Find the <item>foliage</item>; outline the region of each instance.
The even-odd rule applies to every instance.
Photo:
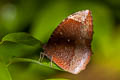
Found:
[[[75,80],[91,80],[95,79],[99,80],[100,79],[104,80],[108,79],[113,80],[119,80],[120,66],[119,62],[120,58],[120,50],[119,52],[120,46],[120,22],[120,9],[119,11],[120,5],[120,1],[118,0],[102,0],[104,1],[98,0],[99,1],[94,0],[88,1],[90,0],[52,0],[54,1],[48,0],[0,0],[0,80],[63,80],[61,79],[66,80],[70,79]],[[46,43],[48,40],[53,31],[62,20],[72,13],[73,13],[80,10],[84,10],[85,9],[89,9],[92,11],[94,28],[94,33],[92,45],[93,51],[94,53],[91,59],[91,61],[86,70],[77,75],[73,75],[65,72],[52,62],[52,67],[50,67],[51,61],[46,57],[45,56],[41,63],[39,60],[40,54],[43,50],[42,49],[42,45]],[[111,75],[114,78],[110,78]]]

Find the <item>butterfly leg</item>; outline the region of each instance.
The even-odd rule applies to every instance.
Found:
[[[50,58],[50,67],[52,67],[52,63],[53,57],[52,55]]]
[[[44,58],[45,54],[46,53],[41,52],[40,51],[40,56],[39,60],[41,63]]]

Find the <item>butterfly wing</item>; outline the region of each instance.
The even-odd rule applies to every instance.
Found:
[[[85,68],[88,63],[90,59],[91,53],[92,55],[91,44],[93,33],[93,28],[91,12],[88,10],[84,10],[86,11],[80,11],[73,14],[69,16],[59,24],[57,28],[54,31],[49,40],[47,44],[45,44],[43,48],[45,53],[48,56],[46,57],[51,57],[52,55],[52,61],[53,61],[60,67],[66,71],[70,72],[71,73],[76,74],[80,72],[81,70],[85,69]]]

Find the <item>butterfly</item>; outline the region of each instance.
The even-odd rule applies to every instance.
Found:
[[[56,64],[61,68],[64,70],[74,74],[78,74],[78,73],[86,68],[86,66],[90,60],[90,58],[92,54],[91,44],[93,35],[93,24],[92,15],[90,10],[84,10],[71,14],[73,15],[70,15],[60,23],[57,27],[53,32],[50,38],[47,43],[43,46],[43,49],[45,54],[48,58],[52,57],[52,61]]]

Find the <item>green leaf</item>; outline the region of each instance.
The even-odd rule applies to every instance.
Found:
[[[37,59],[34,57],[36,53],[40,54],[41,48],[41,42],[33,37],[29,34],[21,32],[22,33],[12,33],[7,35],[3,38],[1,43],[0,46],[0,61],[3,62],[8,63],[6,64],[10,63],[9,64],[17,62],[30,62],[38,64],[44,66],[42,65],[49,67],[50,67],[51,62],[48,58],[44,57],[45,58],[41,61],[43,62],[37,61],[39,60],[39,56],[37,56]],[[59,70],[62,70],[57,66],[55,65],[57,64],[52,63],[52,68]],[[27,58],[22,58],[26,56],[27,56]],[[32,59],[29,58],[31,58],[30,54],[31,56],[32,54]]]
[[[15,63],[9,66],[9,70],[11,73],[11,77],[12,75],[13,80],[43,80],[54,75],[56,75],[57,72],[58,74],[58,70],[57,70],[47,67],[46,68],[43,64],[36,60],[23,58],[16,58],[18,59],[14,58],[14,61],[18,63]]]
[[[49,60],[48,58],[44,57],[44,58],[41,62],[38,60],[25,58],[13,58],[11,61],[11,63],[22,62],[28,62],[37,64],[51,68],[58,70],[64,71],[60,68],[54,63]],[[51,64],[52,63],[52,67]]]
[[[7,68],[4,64],[0,63],[0,80],[12,80],[12,79],[9,72]]]
[[[13,57],[20,57],[27,56],[28,54],[28,56],[34,53],[39,50],[40,52],[41,48],[41,44],[40,41],[34,38],[28,34],[26,33],[13,33],[6,35],[2,40],[2,41],[0,45],[0,54],[1,52],[0,56],[0,60],[3,62],[9,62],[9,60]]]
[[[39,45],[40,47],[40,41],[36,39],[29,34],[22,32],[18,32],[20,33],[12,33],[5,36],[2,40],[3,41],[9,41],[23,44],[32,46]]]

